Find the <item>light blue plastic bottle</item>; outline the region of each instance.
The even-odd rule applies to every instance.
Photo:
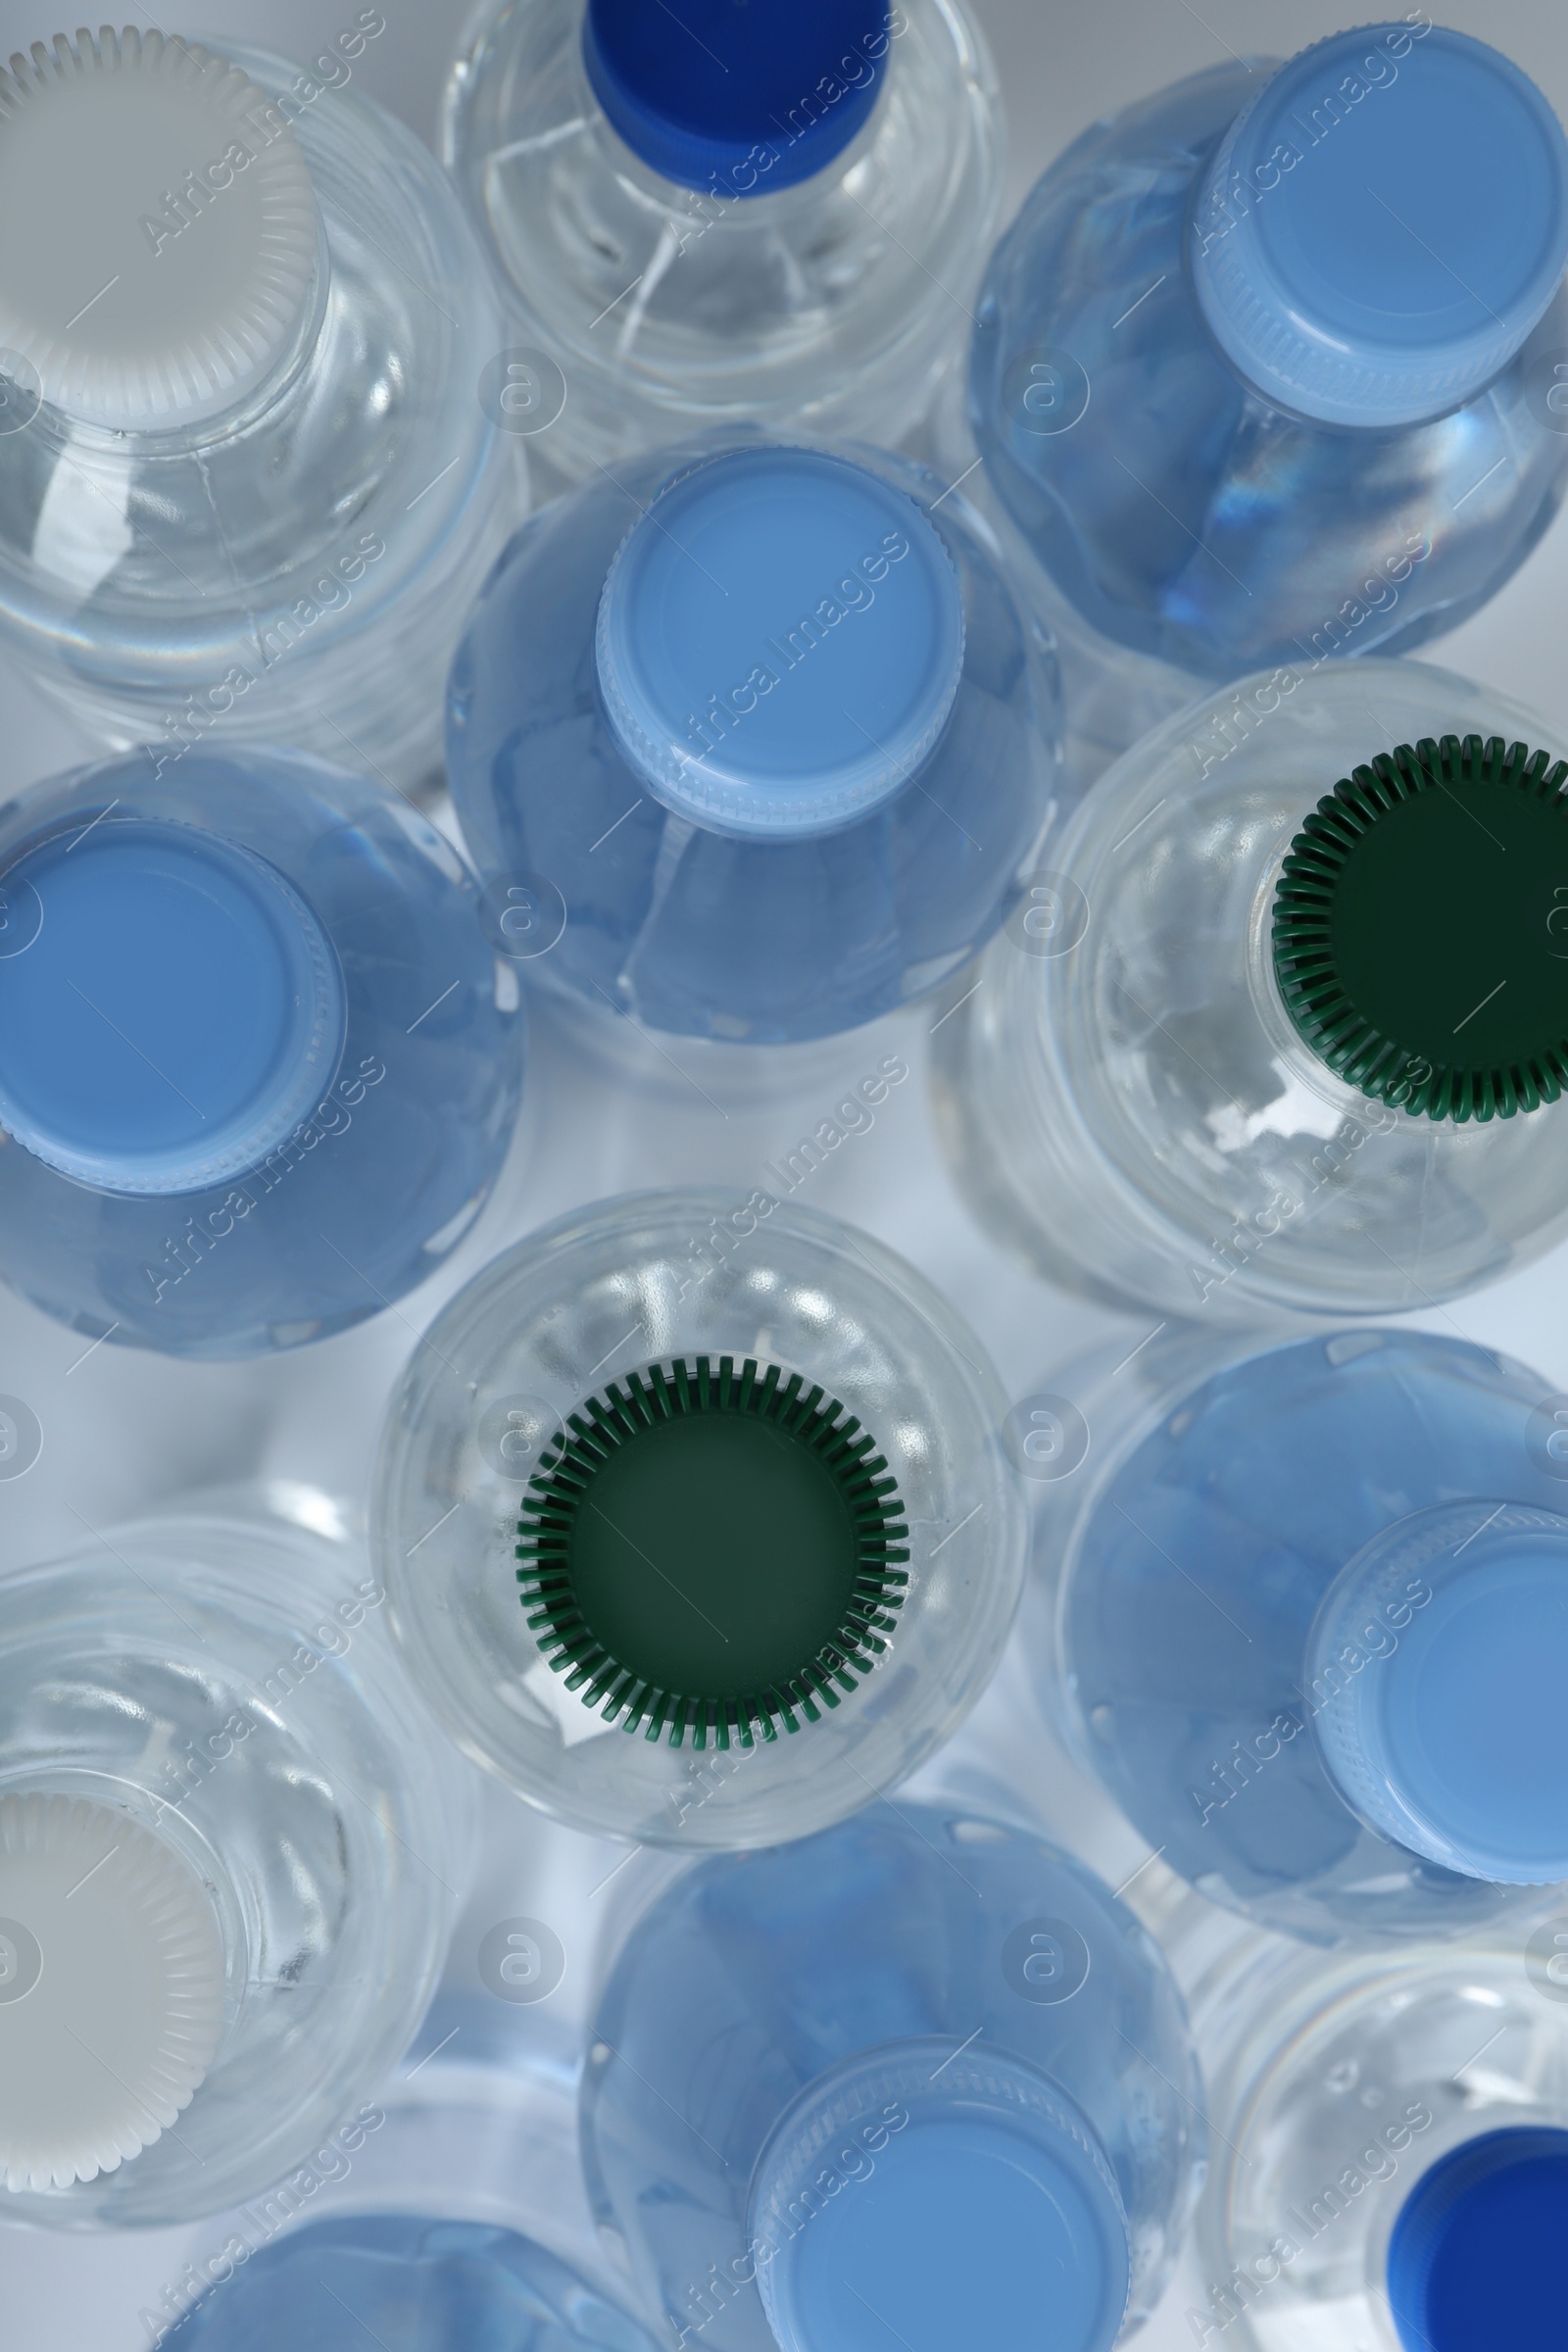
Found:
[[[719,452],[664,451],[552,505],[519,532],[490,580],[453,668],[447,733],[451,788],[470,849],[540,986],[661,1032],[744,1044],[807,1040],[858,1026],[939,985],[1000,925],[1072,791],[1062,774],[1054,658],[1020,611],[975,517],[911,462],[875,453],[744,443]]]
[[[14,56],[0,81],[0,213],[30,224],[0,253],[0,636],[38,689],[113,749],[153,742],[172,760],[216,740],[285,743],[413,789],[438,769],[441,686],[466,605],[524,506],[523,443],[500,429],[502,320],[479,247],[442,172],[417,138],[365,94],[388,19],[372,6],[347,12],[316,57],[297,65],[241,49],[221,56],[162,30],[82,31]]]
[[[629,2312],[589,2221],[576,2146],[574,2085],[581,2051],[557,2003],[545,2010],[528,1987],[469,1987],[455,1954],[453,1966],[404,2061],[368,2108],[328,2139],[286,2194],[256,2200],[213,2229],[231,2231],[222,2255],[209,2261],[193,2300],[177,2290],[166,2299],[178,2352],[269,2352],[285,2342],[300,2352],[339,2352],[358,2342],[389,2352],[654,2352],[654,2339]]]
[[[1087,1439],[1087,1471],[1077,1487],[1071,1448],[1042,1462],[1043,1548],[1054,1576],[1061,1698],[1077,1751],[1166,1863],[1213,1900],[1313,1941],[1455,1934],[1540,1902],[1540,1887],[1568,1878],[1568,1771],[1562,1759],[1559,1696],[1568,1668],[1568,1405],[1537,1374],[1454,1336],[1373,1329],[1303,1339],[1256,1354],[1173,1332],[1113,1371],[1109,1362],[1062,1382]]]
[[[142,753],[38,784],[0,809],[0,1274],[27,1298],[82,1332],[171,1354],[221,1358],[255,1354],[323,1337],[379,1311],[435,1268],[478,1213],[494,1182],[518,1111],[524,1034],[515,971],[499,960],[482,928],[476,885],[456,852],[422,817],[365,779],[283,751],[201,752],[172,765]]]
[[[677,1882],[634,1927],[598,2003],[581,2105],[586,2179],[602,2226],[618,2233],[650,2309],[662,2313],[672,2342],[727,2352],[869,2352],[891,2340],[917,2352],[1027,2342],[1053,2352],[1101,2352],[1158,2296],[1183,2227],[1204,2147],[1196,2074],[1177,1991],[1149,1935],[1089,1872],[1026,1831],[944,1808],[881,1805],[829,1833],[749,1857],[705,1861]]]
[[[1089,129],[1044,175],[992,260],[972,353],[971,417],[992,489],[1060,592],[1104,638],[1214,679],[1276,663],[1414,647],[1467,617],[1515,571],[1557,512],[1568,463],[1568,313],[1559,289],[1568,253],[1568,143],[1541,91],[1501,54],[1460,32],[1402,20],[1334,35],[1280,68],[1241,59],[1188,79]]]

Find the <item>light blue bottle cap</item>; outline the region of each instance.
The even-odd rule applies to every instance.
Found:
[[[1004,2055],[924,2039],[875,2049],[808,2086],[777,2126],[753,2174],[748,2242],[765,2313],[783,2352],[874,2352],[901,2341],[911,2352],[951,2352],[954,2345],[1029,2346],[1036,2352],[1107,2352],[1122,2327],[1132,2273],[1125,2212],[1104,2153],[1082,2114],[1039,2071]]]
[[[1270,78],[1226,133],[1199,197],[1191,232],[1192,271],[1207,324],[1240,373],[1272,401],[1313,419],[1347,426],[1396,427],[1440,416],[1471,398],[1501,370],[1543,315],[1568,265],[1568,141],[1541,90],[1501,53],[1457,31],[1400,22],[1342,33],[1308,48]]]
[[[0,877],[8,922],[0,934],[0,1123],[37,1158],[76,1181],[117,1194],[175,1194],[205,1189],[258,1165],[310,1112],[334,1078],[344,1040],[345,1001],[336,956],[312,911],[278,870],[245,849],[190,826],[86,809],[78,822],[23,850]]]
[[[839,457],[791,446],[731,451],[675,474],[628,534],[612,564],[599,605],[596,651],[599,684],[608,720],[626,760],[663,807],[705,828],[756,839],[796,839],[839,828],[878,807],[918,771],[937,744],[956,701],[964,660],[964,617],[957,572],[936,526],[915,502],[869,470]]]
[[[1568,1880],[1568,1749],[1563,1740],[1563,1691],[1568,1689],[1568,1518],[1531,1506],[1480,1498],[1417,1513],[1384,1532],[1344,1569],[1321,1602],[1309,1643],[1305,1697],[1324,1760],[1348,1804],[1389,1839],[1457,1873],[1498,1884],[1543,1885]]]
[[[1563,2336],[1561,2255],[1568,2210],[1568,2130],[1516,2125],[1464,2141],[1434,2164],[1411,2190],[1395,2224],[1387,2261],[1389,2306],[1406,2352],[1498,2352],[1501,2347],[1548,2346]]]

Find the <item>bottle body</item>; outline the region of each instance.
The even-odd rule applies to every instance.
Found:
[[[979,1342],[912,1269],[859,1232],[762,1193],[691,1192],[626,1196],[558,1220],[489,1266],[440,1316],[391,1402],[378,1453],[375,1540],[412,1667],[465,1750],[531,1803],[578,1828],[657,1845],[737,1848],[807,1834],[914,1770],[983,1689],[1004,1642],[1022,1582],[1023,1507],[999,1434],[1003,1398]],[[838,1588],[839,1530],[871,1496],[880,1518]],[[678,1493],[642,1484],[635,1464],[662,1446],[683,1447]],[[567,1486],[612,1475],[626,1483],[584,1507],[551,1474],[564,1457]],[[798,1483],[801,1434],[842,1486]],[[608,1527],[626,1540],[626,1558],[608,1558],[593,1538]],[[563,1453],[572,1432],[587,1433],[588,1455]]]
[[[640,160],[609,124],[583,64],[584,0],[532,0],[522,9],[483,9],[450,76],[441,150],[494,264],[516,348],[517,427],[566,479],[673,439],[689,425],[899,439],[916,423],[957,347],[1001,202],[1002,133],[995,74],[976,25],[953,0],[911,0],[861,38],[817,91],[776,112],[749,158],[681,185]],[[887,82],[853,141],[808,178],[767,192],[806,124],[824,122],[876,73]]]
[[[636,1925],[600,1999],[581,2100],[585,2169],[598,2219],[619,2234],[650,2307],[731,2352],[774,2342],[762,2305],[777,2310],[780,2278],[833,2209],[851,2214],[882,2163],[891,2170],[919,2095],[908,2082],[889,2099],[852,2156],[817,2138],[823,2173],[793,2215],[760,2201],[775,2129],[807,2093],[851,2066],[922,2054],[921,2082],[945,2062],[962,2074],[966,2035],[1001,2069],[1016,2064],[1070,2104],[1113,2172],[1133,2251],[1129,2312],[1147,2311],[1161,2286],[1202,2153],[1179,2000],[1151,1940],[1089,1873],[1029,1834],[948,1810],[882,1807],[805,1843],[694,1868]],[[687,2128],[672,2133],[660,2101],[667,2100]]]
[[[1509,1503],[1553,1511],[1563,1500],[1551,1390],[1538,1375],[1467,1343],[1422,1333],[1357,1330],[1249,1352],[1245,1342],[1187,1331],[1156,1339],[1124,1370],[1088,1366],[1066,1384],[1091,1432],[1096,1466],[1086,1480],[1049,1486],[1039,1546],[1054,1562],[1051,1630],[1041,1629],[1042,1675],[1079,1754],[1165,1861],[1206,1896],[1263,1925],[1315,1941],[1464,1934],[1541,1898],[1437,1863],[1378,1827],[1326,1736],[1348,1690],[1386,1680],[1395,1653],[1419,1642],[1436,1584],[1418,1566],[1369,1602],[1326,1660],[1313,1639],[1335,1580],[1388,1529],[1446,1505],[1457,1514],[1448,1551],[1464,1551]]]
[[[1040,1272],[1094,1295],[1208,1319],[1245,1320],[1266,1309],[1348,1315],[1385,1313],[1455,1297],[1550,1248],[1563,1229],[1553,1177],[1562,1105],[1488,1121],[1426,1118],[1361,1094],[1307,1048],[1282,1002],[1269,949],[1276,887],[1293,835],[1337,780],[1383,746],[1442,735],[1512,733],[1549,743],[1545,723],[1463,680],[1417,663],[1286,664],[1176,715],[1108,771],[1062,836],[1037,940],[1021,953],[1009,933],[988,952],[988,985],[937,1032],[938,1111],[960,1181],[982,1220]]]
[[[363,1320],[431,1272],[483,1206],[511,1139],[520,1094],[524,1027],[516,984],[484,938],[473,880],[451,846],[411,808],[361,778],[294,754],[199,751],[163,768],[144,753],[31,789],[6,808],[3,836],[17,945],[5,971],[23,979],[53,892],[46,876],[41,899],[21,870],[52,844],[89,842],[97,856],[135,826],[264,874],[296,913],[302,905],[342,1015],[298,1114],[209,1179],[130,1191],[44,1160],[12,1136],[0,1155],[5,1279],[45,1310],[86,1332],[169,1353],[226,1359],[301,1344]],[[164,1060],[151,1033],[128,1049]],[[64,1002],[82,993],[63,971]]]
[[[249,137],[298,139],[320,217],[315,287],[277,365],[229,411],[197,422],[110,432],[46,402],[0,443],[0,628],[37,686],[113,748],[149,743],[173,765],[215,741],[280,742],[416,789],[438,768],[441,687],[465,608],[526,503],[520,447],[481,406],[481,375],[504,338],[479,253],[441,174],[416,137],[347,83],[354,66],[340,58],[338,83],[261,55],[233,54],[270,105]],[[193,198],[185,237],[206,226]]]
[[[1481,1932],[1459,1943],[1307,1957],[1261,1938],[1247,1939],[1210,1976],[1193,2004],[1216,2135],[1216,2157],[1197,2222],[1201,2279],[1183,2317],[1198,2343],[1239,2342],[1272,2352],[1300,2352],[1320,2336],[1326,2307],[1348,2341],[1466,2351],[1489,2340],[1548,2340],[1556,2295],[1555,2268],[1537,2220],[1541,2190],[1557,2197],[1568,2132],[1568,2052],[1562,1984],[1547,1973],[1568,1944],[1557,1917],[1528,1936]],[[1492,2191],[1490,2215],[1443,2193],[1460,2167]]]
[[[1568,455],[1553,367],[1568,340],[1568,312],[1561,292],[1492,383],[1430,421],[1380,427],[1326,424],[1289,411],[1245,379],[1218,347],[1196,291],[1189,250],[1195,209],[1219,144],[1270,67],[1237,62],[1204,72],[1094,126],[1045,174],[997,251],[983,295],[970,367],[971,423],[995,491],[1058,589],[1095,631],[1137,653],[1217,680],[1280,662],[1408,652],[1473,613],[1523,563],[1561,504]],[[1373,86],[1365,112],[1387,102]]]
[[[465,2352],[475,2344],[502,2341],[518,2352],[649,2352],[650,2338],[628,2312],[595,2239],[581,2183],[570,2082],[579,2061],[573,2038],[540,2012],[461,1987],[452,1972],[397,2072],[378,2087],[374,2104],[335,2139],[306,2215],[282,2230],[253,2210],[232,2216],[233,2233],[193,2307],[176,2295],[168,2313],[205,2352],[235,2352],[285,2333],[306,2352],[339,2343],[343,2322],[333,2296],[371,2331],[414,2352]]]
[[[140,2152],[76,2173],[8,2144],[8,2201],[17,2218],[61,2227],[171,2224],[220,2210],[265,2188],[342,2124],[410,2040],[438,1976],[473,1836],[472,1788],[420,1710],[380,1627],[385,1595],[343,1513],[315,1494],[303,1517],[225,1497],[113,1532],[113,1543],[13,1580],[2,1663],[7,1694],[0,1784],[8,1813],[68,1805],[106,1822],[111,1836],[166,1851],[211,1914],[211,1965],[220,2013],[206,2071],[160,2133],[139,2117]],[[71,1980],[87,2008],[74,2023],[136,2094],[134,2064],[112,2041],[122,2031],[111,1987],[71,1973],[71,1955],[43,1933],[42,1977],[6,2015],[14,2031],[68,2030],[31,1996]],[[128,1975],[135,1918],[126,1913],[110,1946]],[[19,1901],[15,1845],[7,1854],[9,1897]],[[50,2112],[66,2127],[68,2092]]]
[[[558,502],[520,531],[493,576],[455,662],[448,721],[448,765],[464,831],[486,881],[509,890],[543,945],[526,967],[541,987],[670,1034],[742,1044],[798,1042],[856,1027],[941,984],[1002,921],[1075,791],[1061,764],[1059,693],[1051,650],[1019,612],[982,532],[956,498],[933,505],[938,485],[907,462],[858,448],[843,456],[910,499],[952,560],[962,607],[962,662],[950,714],[938,740],[891,798],[833,828],[797,839],[746,838],[673,813],[630,763],[607,718],[596,658],[596,619],[615,553],[645,508],[693,462],[693,452],[665,452]],[[803,634],[794,653],[758,647],[758,663],[739,686],[740,710],[796,683],[789,671],[821,652]],[[836,591],[827,627],[851,643],[861,614]],[[800,622],[793,608],[772,622],[781,637]],[[877,591],[864,579],[854,590],[867,608]]]

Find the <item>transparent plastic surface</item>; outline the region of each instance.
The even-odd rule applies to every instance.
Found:
[[[1491,1122],[1435,1121],[1367,1099],[1333,1073],[1300,1039],[1277,992],[1270,946],[1274,892],[1286,851],[1306,814],[1359,762],[1426,736],[1481,734],[1551,749],[1548,724],[1485,688],[1420,663],[1283,667],[1176,714],[1107,772],[1061,838],[1036,942],[1024,953],[1008,932],[987,952],[984,985],[935,1032],[938,1109],[956,1174],[981,1220],[1040,1273],[1097,1297],[1231,1320],[1255,1318],[1260,1307],[1353,1316],[1404,1310],[1453,1298],[1544,1253],[1568,1228],[1560,1172],[1568,1103]]]
[[[0,1272],[24,1297],[80,1331],[172,1354],[231,1359],[303,1344],[365,1320],[431,1273],[479,1213],[501,1165],[520,1102],[524,1027],[515,976],[484,937],[474,880],[452,846],[416,812],[368,780],[296,754],[200,751],[158,775],[144,754],[33,786],[0,810],[0,869],[16,865],[35,842],[148,819],[200,828],[268,860],[303,900],[333,953],[347,1016],[341,1055],[308,1117],[254,1164],[195,1193],[112,1193],[73,1179],[15,1143],[0,1152]],[[21,956],[48,913],[34,894],[6,902]]]
[[[733,174],[733,186],[680,187],[643,165],[611,127],[591,89],[582,57],[583,0],[518,0],[480,10],[448,81],[441,151],[495,265],[516,342],[515,423],[567,477],[671,439],[684,423],[852,434],[893,444],[919,420],[949,356],[963,336],[1001,202],[1002,133],[996,76],[977,27],[956,0],[908,0],[893,13],[885,90],[861,133],[818,174],[770,195],[767,151]]]
[[[1182,2316],[1195,2343],[1253,2346],[1260,2352],[1317,2352],[1330,2343],[1367,2352],[1410,2352],[1428,2338],[1400,2333],[1390,2306],[1389,2239],[1410,2196],[1431,2167],[1494,2132],[1568,2126],[1568,1969],[1549,1977],[1550,1954],[1568,1952],[1561,1919],[1507,1936],[1494,1930],[1461,1943],[1310,1959],[1261,1937],[1243,1941],[1208,1975],[1193,2014],[1209,2088],[1215,2158],[1198,2220],[1201,2287]],[[1493,2279],[1494,2341],[1524,2342],[1506,2324],[1530,2298],[1528,2282],[1502,2275]],[[1530,2250],[1540,2292],[1557,2249],[1546,2239]]]
[[[1080,788],[1062,766],[1060,696],[1053,651],[1017,607],[985,529],[962,502],[911,462],[858,447],[839,453],[878,473],[922,506],[954,564],[963,598],[964,659],[953,710],[932,752],[887,801],[838,829],[798,840],[745,840],[666,809],[624,756],[605,714],[594,651],[601,593],[616,550],[662,484],[692,466],[697,450],[666,450],[552,505],[523,527],[492,576],[454,665],[448,724],[448,772],[466,838],[487,883],[512,901],[501,921],[539,946],[522,967],[537,985],[665,1032],[740,1045],[801,1041],[855,1027],[941,984],[1004,920]],[[853,607],[835,626],[856,628]]]
[[[1274,663],[1411,650],[1470,615],[1513,574],[1546,528],[1562,499],[1568,455],[1558,364],[1568,350],[1568,298],[1562,292],[1488,388],[1432,421],[1390,429],[1331,427],[1289,413],[1243,380],[1220,351],[1200,312],[1187,252],[1190,217],[1211,157],[1271,61],[1234,61],[1195,76],[1089,128],[1044,175],[996,252],[983,292],[971,365],[971,420],[995,489],[1059,589],[1093,628],[1122,645],[1214,679]]]
[[[473,1791],[466,1773],[422,1711],[380,1622],[385,1593],[339,1507],[311,1490],[264,1489],[193,1501],[185,1512],[118,1528],[58,1562],[10,1577],[0,1653],[0,1790],[84,1797],[153,1831],[197,1874],[217,1918],[225,1973],[221,2036],[208,2072],[176,2122],[118,2168],[56,2189],[4,2192],[8,2217],[64,2228],[182,2223],[254,2195],[306,2158],[370,2091],[412,2037],[435,1984],[469,1864]]]
[[[876,2132],[832,2137],[827,2118],[815,2193],[774,2213],[760,2198],[771,2167],[770,2134],[811,2084],[828,2092],[850,2065],[885,2049],[892,2082],[923,2051],[924,2097],[936,2098],[951,2068],[1016,2074],[1070,2107],[1119,2194],[1133,2259],[1129,2319],[1147,2315],[1165,2281],[1204,2156],[1197,2079],[1179,1997],[1151,1936],[1087,1870],[1029,1833],[949,1808],[878,1807],[817,1838],[757,1856],[706,1860],[686,1873],[633,1928],[599,2000],[582,2091],[583,2165],[597,2215],[621,2237],[649,2307],[721,2352],[772,2352],[756,2278],[808,2241],[830,2196],[849,2206],[878,2168]],[[883,2126],[899,2130],[897,2095],[876,2110]],[[924,2330],[910,2352],[931,2352],[946,2337]]]
[[[517,443],[481,405],[481,375],[505,338],[481,255],[445,179],[418,139],[362,94],[267,56],[225,47],[225,55],[275,100],[305,154],[322,222],[315,293],[298,329],[267,376],[228,411],[188,426],[111,433],[46,405],[0,440],[0,628],[36,684],[112,747],[152,743],[167,770],[214,739],[282,742],[414,787],[438,767],[442,684],[466,606],[525,503]]]
[[[377,1466],[374,1544],[410,1666],[463,1749],[532,1803],[578,1828],[659,1845],[743,1848],[802,1835],[847,1815],[915,1769],[959,1720],[991,1676],[1013,1615],[1022,1580],[1023,1505],[999,1432],[1004,1401],[978,1341],[913,1269],[864,1234],[767,1195],[699,1192],[633,1196],[576,1212],[530,1237],[485,1270],[436,1318],[390,1405]],[[757,1736],[751,1722],[717,1721],[680,1744],[628,1718],[553,1668],[518,1595],[515,1544],[525,1490],[563,1423],[611,1383],[657,1363],[728,1356],[799,1373],[859,1419],[895,1480],[909,1529],[907,1585],[874,1665],[795,1726]],[[682,1562],[649,1557],[661,1591],[673,1575],[675,1623]]]
[[[580,2055],[532,2008],[518,2009],[448,1986],[439,1993],[403,2065],[328,2151],[323,2179],[297,2219],[280,2230],[265,2208],[236,2214],[227,2249],[177,2340],[215,2352],[262,2352],[285,2339],[303,2352],[336,2352],[347,2332],[412,2352],[649,2352],[653,2340],[624,2308],[594,2243],[579,2175],[573,2101]]]
[[[1158,1337],[1124,1367],[1089,1362],[1062,1380],[1091,1434],[1088,1475],[1049,1486],[1036,1541],[1054,1620],[1035,1643],[1036,1673],[1081,1762],[1108,1788],[1153,1850],[1208,1898],[1279,1931],[1322,1943],[1381,1936],[1455,1936],[1541,1898],[1445,1867],[1380,1831],[1337,1775],[1317,1730],[1349,1686],[1378,1674],[1432,1596],[1432,1575],[1405,1580],[1386,1607],[1364,1610],[1334,1670],[1312,1656],[1315,1615],[1340,1574],[1381,1532],[1440,1505],[1453,1506],[1455,1553],[1510,1501],[1550,1509],[1563,1499],[1549,1384],[1507,1359],[1446,1336],[1356,1329],[1251,1353],[1239,1338]]]

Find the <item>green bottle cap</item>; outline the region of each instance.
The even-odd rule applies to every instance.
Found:
[[[907,1531],[896,1483],[869,1434],[820,1388],[775,1366],[704,1357],[655,1365],[588,1401],[554,1439],[530,1484],[518,1528],[517,1576],[529,1624],[551,1665],[606,1718],[654,1740],[750,1747],[834,1709],[884,1653],[906,1584]]]
[[[1365,1094],[1435,1119],[1505,1118],[1558,1100],[1568,1079],[1568,801],[1562,792],[1568,764],[1518,743],[1448,736],[1376,757],[1320,802],[1293,842],[1276,895],[1273,927],[1274,965],[1286,1006],[1300,1035],[1322,1059]]]

